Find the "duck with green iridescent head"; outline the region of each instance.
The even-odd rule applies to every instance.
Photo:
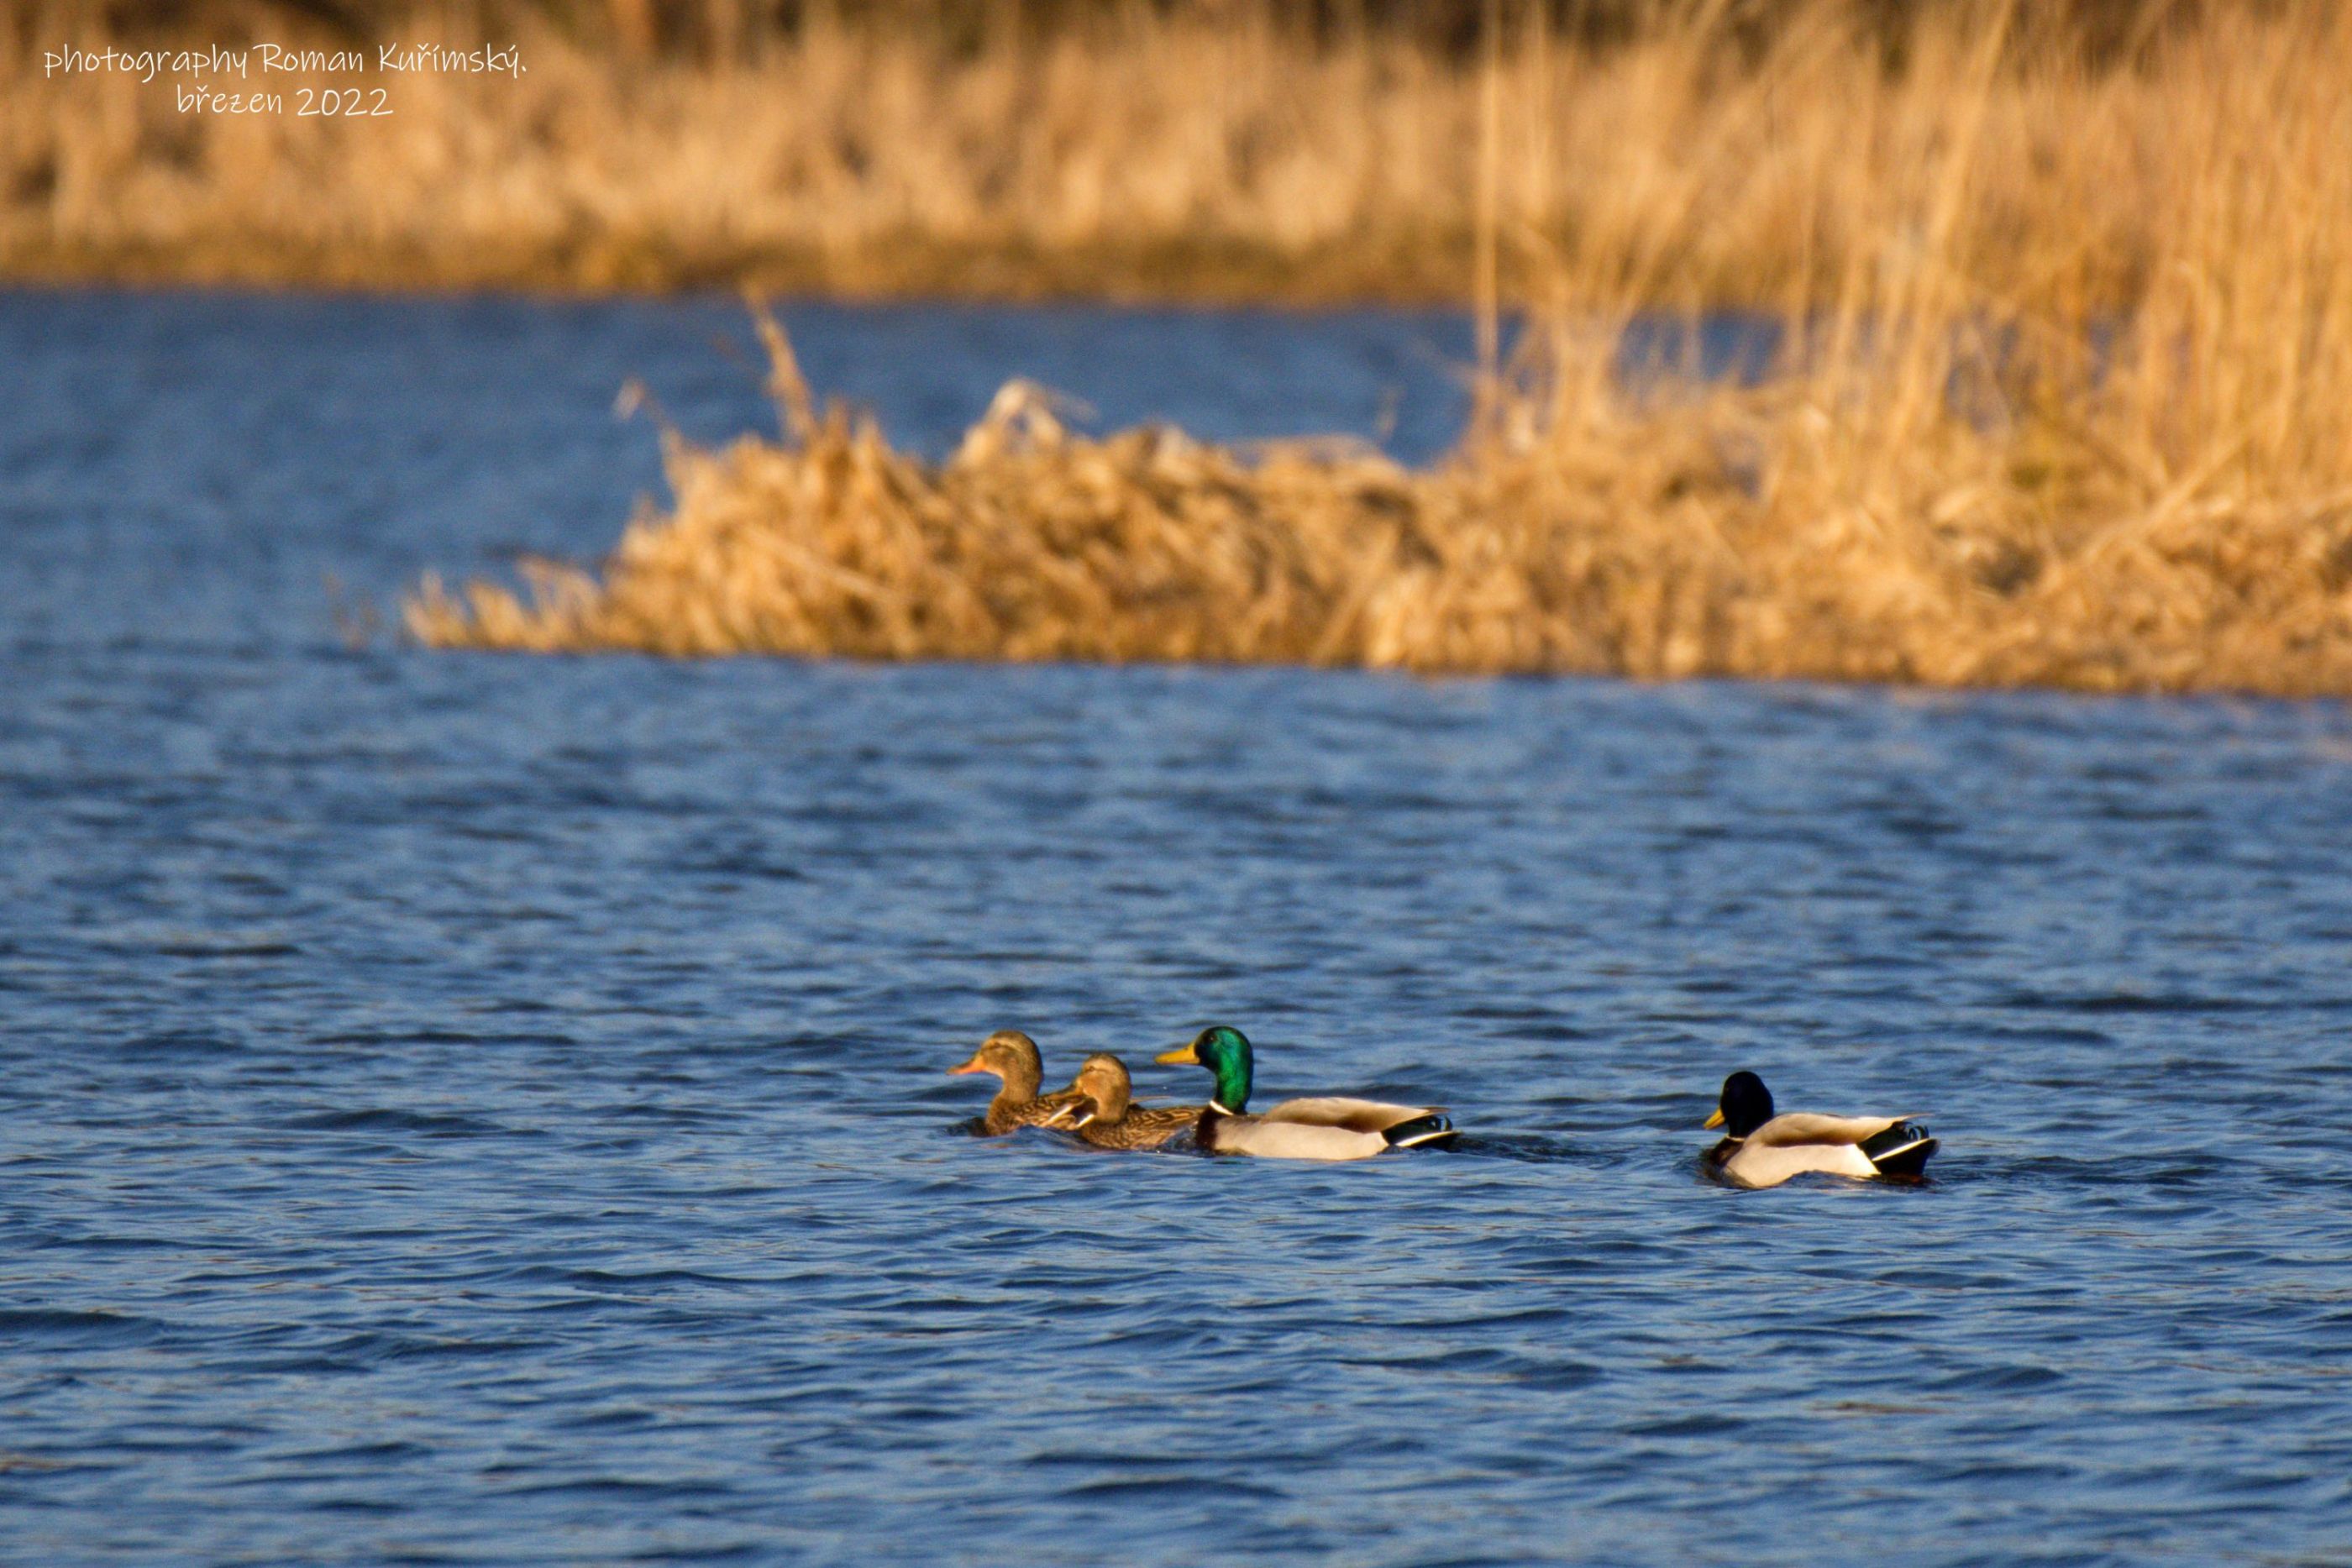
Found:
[[[1208,1068],[1214,1079],[1214,1093],[1195,1124],[1194,1140],[1204,1152],[1328,1162],[1369,1158],[1392,1148],[1406,1148],[1452,1139],[1457,1131],[1439,1109],[1330,1096],[1289,1100],[1255,1115],[1246,1111],[1254,1082],[1254,1053],[1248,1039],[1234,1028],[1216,1024],[1202,1030],[1191,1042],[1158,1055],[1158,1062],[1196,1064]]]

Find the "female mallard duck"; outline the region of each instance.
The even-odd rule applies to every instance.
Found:
[[[1032,1039],[1018,1030],[1001,1030],[989,1036],[967,1061],[948,1071],[950,1075],[992,1072],[1003,1082],[982,1120],[982,1131],[989,1135],[1003,1135],[1023,1126],[1045,1124],[1082,1097],[1069,1090],[1040,1097],[1043,1071],[1039,1050]]]
[[[1253,1048],[1240,1030],[1213,1025],[1187,1044],[1157,1056],[1160,1063],[1192,1063],[1207,1067],[1214,1074],[1215,1091],[1212,1103],[1201,1112],[1194,1129],[1197,1145],[1206,1152],[1318,1161],[1343,1161],[1371,1157],[1391,1147],[1409,1147],[1454,1136],[1455,1128],[1438,1110],[1354,1099],[1326,1097],[1285,1101],[1261,1114],[1245,1113],[1253,1082]]]
[[[1204,1107],[1149,1107],[1133,1104],[1131,1079],[1128,1069],[1117,1056],[1105,1053],[1087,1057],[1075,1078],[1070,1092],[1083,1096],[1077,1103],[1058,1113],[1054,1124],[1069,1128],[1083,1141],[1105,1148],[1155,1148],[1194,1127]]]
[[[1918,1176],[1938,1144],[1925,1126],[1900,1117],[1844,1118],[1802,1113],[1776,1115],[1772,1097],[1758,1074],[1741,1070],[1725,1080],[1717,1109],[1703,1125],[1726,1128],[1726,1136],[1706,1155],[1706,1164],[1743,1187],[1770,1187],[1803,1173],[1822,1173],[1859,1178]]]

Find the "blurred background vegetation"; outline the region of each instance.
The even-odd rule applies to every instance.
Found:
[[[849,27],[912,32],[972,52],[1072,31],[1131,26],[1140,16],[1243,22],[1335,48],[1373,33],[1460,57],[1475,52],[1491,8],[1486,0],[20,0],[7,15],[18,47],[79,33],[126,40],[331,38],[358,44],[398,37],[554,35],[581,47],[635,57],[738,63],[813,29]],[[1552,37],[1588,47],[1619,46],[1679,22],[1737,47],[1759,49],[1812,8],[1810,0],[1512,0],[1508,18],[1518,26],[1543,26]],[[2042,0],[2024,8],[2012,33],[2025,48],[2052,33],[2068,36],[2095,64],[2124,60],[2144,51],[2168,27],[2193,26],[2214,6],[2259,6],[2263,0]],[[1982,9],[1971,0],[1856,0],[1851,10],[1898,64],[1910,31],[1931,14]]]
[[[2146,277],[2167,175],[2155,161],[2173,108],[2155,84],[2191,54],[2273,47],[2327,7],[2282,0],[19,0],[0,26],[0,277],[340,286],[656,288],[737,284],[850,295],[1092,296],[1287,300],[1529,298],[1538,278],[1667,305],[1771,306],[1846,291],[1850,269],[1917,225],[1902,204],[1963,100],[1942,88],[1987,37],[2003,82],[1965,264],[2021,297],[2129,298]],[[226,117],[191,110],[172,79],[47,72],[42,53],[62,46],[231,46],[259,41],[318,49],[387,43],[517,47],[525,75],[326,73],[212,85],[286,94],[367,85],[369,115]]]

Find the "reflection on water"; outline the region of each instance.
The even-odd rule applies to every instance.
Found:
[[[498,660],[341,646],[323,580],[366,595],[471,550],[599,549],[648,465],[649,439],[604,412],[631,372],[705,434],[758,416],[750,377],[703,345],[732,308],[15,298],[0,307],[20,417],[0,434],[0,1537],[27,1561],[795,1559],[1448,1562],[1942,1560],[2328,1560],[2352,1521],[2343,1127],[2351,1124],[2347,717],[2337,706],[1228,672]],[[1444,320],[830,311],[793,322],[821,377],[855,382],[910,434],[944,441],[1003,373],[1043,371],[1106,413],[1331,424],[1444,402]],[[1266,1095],[1328,1088],[1446,1102],[1469,1132],[1456,1149],[1328,1167],[1093,1153],[1052,1136],[957,1137],[984,1091],[943,1072],[993,1025],[1031,1027],[1055,1071],[1118,1048],[1150,1099],[1196,1095],[1196,1074],[1138,1059],[1210,1018],[1250,1029]],[[1752,1065],[1790,1106],[1922,1113],[1945,1141],[1929,1186],[1725,1191],[1696,1171],[1717,1085]]]

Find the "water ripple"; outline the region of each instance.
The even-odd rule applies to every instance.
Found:
[[[1940,1562],[2336,1562],[2352,1531],[2352,1287],[2347,1287],[2351,721],[2338,706],[1207,670],[499,660],[341,646],[320,609],[324,574],[381,591],[507,540],[557,557],[598,550],[659,455],[606,422],[612,386],[646,374],[688,430],[723,435],[766,415],[755,382],[710,369],[732,306],[0,297],[0,346],[23,386],[0,433],[0,486],[39,499],[0,540],[0,1540],[22,1561],[1790,1563],[1909,1554]],[[803,311],[797,340],[919,445],[953,435],[1020,349],[1110,410],[1345,424],[1332,399],[1378,392],[1429,318]],[[1051,1134],[977,1139],[978,1085],[943,1073],[998,1024],[1034,1030],[1057,1072],[1097,1048],[1126,1052],[1147,1101],[1192,1103],[1203,1084],[1150,1052],[1213,1017],[1252,1029],[1265,1096],[1331,1088],[1444,1101],[1466,1131],[1456,1145],[1336,1169],[1099,1152]],[[1736,1065],[1761,1070],[1790,1105],[1923,1114],[1945,1143],[1925,1185],[1729,1190],[1700,1167],[1716,1085]]]

